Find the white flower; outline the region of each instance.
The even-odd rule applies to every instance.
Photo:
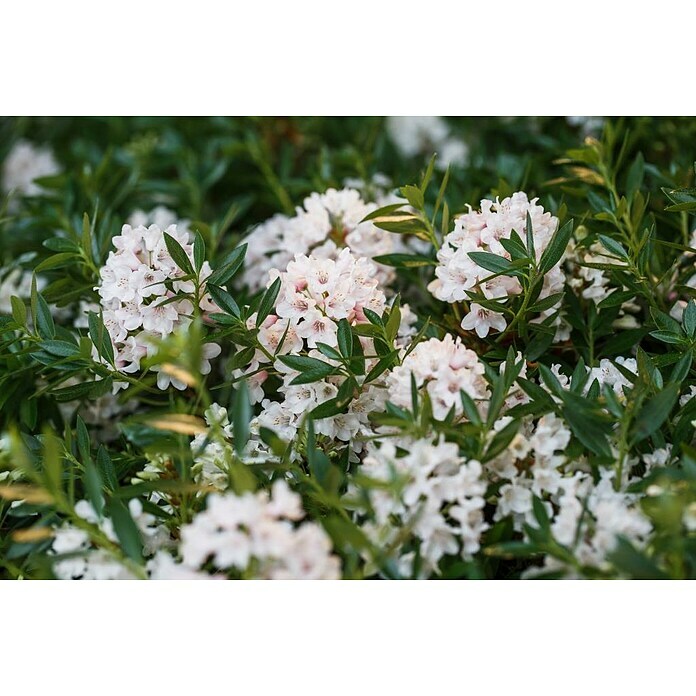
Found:
[[[503,315],[483,307],[477,303],[470,304],[470,311],[462,320],[461,327],[466,330],[475,330],[478,336],[482,338],[486,337],[491,329],[498,331],[502,331],[506,328],[507,323]]]
[[[207,498],[208,505],[206,510],[197,514],[191,523],[182,527],[180,552],[184,568],[196,571],[209,561],[217,570],[235,570],[242,574],[250,567],[255,577],[273,579],[336,579],[340,577],[340,563],[331,553],[331,543],[324,531],[313,522],[305,522],[296,527],[293,523],[304,517],[300,496],[290,491],[285,481],[275,481],[271,492],[247,493],[240,496],[230,493],[224,495],[212,494]]]
[[[165,232],[177,240],[189,258],[193,258],[193,247],[189,240],[189,233],[172,224],[164,229],[155,224],[133,227],[127,224],[112,241],[116,251],[111,251],[104,267],[100,269],[100,284],[95,288],[100,295],[103,321],[112,341],[117,368],[130,374],[139,370],[141,357],[156,354],[155,339],[164,339],[189,327],[194,307],[187,298],[176,299],[179,293],[192,293],[195,288],[193,281],[180,281],[183,271],[177,268],[166,247]],[[181,391],[188,385],[165,372],[157,364],[150,368],[158,373],[157,384],[160,389],[165,389],[172,385]],[[220,346],[208,343],[203,346],[201,374],[207,374],[211,371],[210,359],[220,354]],[[173,219],[173,213],[162,208],[152,211],[153,216],[163,222]],[[207,294],[199,298],[200,310],[209,311],[216,308]],[[200,271],[199,281],[203,281],[213,272],[205,261]],[[148,216],[137,214],[134,219],[143,219]]]
[[[608,359],[601,359],[599,367],[588,369],[590,375],[584,391],[588,391],[595,379],[599,382],[600,386],[607,385],[613,389],[617,396],[624,397],[624,387],[631,388],[633,385],[613,363]],[[637,375],[638,370],[636,360],[631,358],[617,357],[615,362],[628,371]]]
[[[348,249],[343,249],[334,260],[299,254],[288,264],[285,273],[271,273],[270,285],[276,277],[280,277],[281,285],[274,323],[278,319],[282,320],[281,325],[290,327],[296,337],[306,340],[309,347],[313,348],[320,342],[333,346],[337,346],[337,327],[339,319],[347,319],[351,323],[366,322],[363,309],[366,307],[375,311],[383,311],[386,305],[384,294],[378,288],[378,282],[375,276],[376,269],[367,259],[355,257]]]
[[[57,578],[62,579],[106,580],[135,579],[133,573],[121,563],[119,559],[104,549],[93,547],[88,533],[67,523],[55,529],[50,555],[58,557],[53,561],[53,570]],[[128,505],[130,514],[136,525],[143,543],[143,555],[150,556],[169,545],[169,532],[164,525],[156,524],[156,518],[149,513],[144,512],[142,504],[139,499],[131,499]],[[107,517],[100,519],[91,504],[84,500],[80,500],[75,504],[74,509],[76,514],[97,527],[113,542],[118,542],[111,519]]]
[[[386,377],[390,401],[401,408],[410,408],[412,402],[411,387],[412,374],[417,388],[425,387],[431,399],[434,417],[442,421],[453,407],[459,416],[463,412],[460,391],[465,391],[474,401],[488,398],[488,389],[484,376],[484,367],[474,352],[464,346],[458,337],[455,341],[449,334],[442,340],[433,338],[418,344],[412,352]]]
[[[405,456],[399,457],[393,444],[386,440],[379,448],[371,444],[360,472],[372,479],[391,485],[387,487],[371,488],[366,492],[374,515],[374,521],[363,524],[363,529],[375,544],[387,547],[397,542],[397,555],[409,555],[401,546],[407,547],[412,536],[420,541],[420,553],[427,571],[436,570],[442,556],[458,554],[467,557],[479,550],[481,535],[488,527],[483,517],[485,485],[481,478],[482,470],[480,463],[474,460],[467,461],[459,457],[457,446],[452,443],[440,442],[434,445],[426,439],[408,442],[408,450]],[[348,493],[352,498],[357,492],[354,487]]]
[[[34,182],[37,179],[58,174],[60,170],[52,152],[46,148],[39,148],[28,142],[20,141],[15,144],[3,162],[2,175],[2,188],[4,192],[16,191],[20,194],[26,196],[35,196],[41,193],[42,189]]]
[[[298,208],[295,216],[276,215],[262,224],[254,228],[247,238],[248,250],[245,259],[244,281],[253,291],[263,287],[270,271],[283,272],[296,255],[312,256],[316,259],[336,260],[343,248],[348,248],[358,257],[364,257],[366,262],[373,257],[392,253],[405,248],[401,236],[381,230],[370,221],[362,222],[363,218],[378,208],[378,204],[365,202],[356,189],[347,188],[342,190],[328,189],[324,194],[314,193],[305,199],[303,208]],[[395,276],[394,268],[372,264],[376,278],[384,285],[392,281]]]
[[[438,264],[435,270],[435,278],[428,286],[428,290],[438,299],[452,303],[470,299],[469,293],[477,291],[490,299],[498,298],[502,301],[521,292],[523,288],[517,278],[505,276],[490,277],[495,274],[476,263],[469,254],[473,252],[488,252],[509,260],[510,255],[500,241],[510,239],[513,232],[518,236],[521,244],[526,247],[526,234],[527,216],[531,218],[535,253],[539,258],[547,247],[558,226],[558,219],[547,212],[537,203],[537,198],[530,201],[525,192],[518,192],[501,201],[481,200],[481,211],[473,211],[469,206],[469,212],[456,218],[453,232],[446,236],[437,255]],[[502,332],[507,324],[502,314],[482,308],[475,300],[461,325],[467,330],[475,329],[479,337],[485,337],[492,328]],[[539,298],[543,299],[561,291],[565,280],[559,261],[545,276]],[[534,321],[540,321],[554,314],[559,304],[543,311]]]
[[[430,156],[437,151],[436,167],[443,170],[449,165],[462,166],[467,163],[469,151],[466,143],[452,136],[448,125],[445,120],[437,116],[395,116],[387,118],[387,130],[392,140],[400,152],[407,157],[413,157],[419,154]]]

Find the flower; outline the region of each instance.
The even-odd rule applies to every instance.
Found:
[[[470,211],[455,220],[454,230],[447,235],[437,255],[438,264],[435,270],[435,278],[427,287],[436,298],[450,303],[467,301],[476,291],[489,299],[498,299],[501,304],[522,291],[522,286],[516,277],[495,274],[479,265],[470,256],[470,252],[484,252],[509,259],[510,255],[501,241],[510,239],[514,232],[522,245],[526,246],[526,235],[527,215],[531,219],[535,254],[539,257],[547,247],[558,225],[558,219],[536,204],[538,199],[529,200],[526,193],[518,192],[501,201],[481,200],[481,211]],[[491,329],[503,331],[507,324],[502,314],[484,307],[474,301],[462,322],[462,328],[476,331],[480,337],[486,337]],[[545,276],[539,300],[561,292],[565,280],[559,261]],[[552,307],[544,310],[534,321],[539,321],[551,316],[558,310],[560,300]]]
[[[245,259],[244,283],[253,290],[261,289],[270,272],[283,272],[296,255],[310,256],[317,259],[336,260],[342,249],[348,248],[358,257],[364,257],[366,263],[373,257],[393,253],[404,248],[401,236],[381,230],[370,221],[362,221],[367,215],[377,209],[378,205],[364,201],[357,190],[349,188],[338,190],[331,188],[322,194],[314,193],[304,200],[304,207],[298,208],[295,216],[290,217],[278,214],[254,228],[247,238],[248,250]],[[395,271],[391,267],[375,264],[374,275],[383,286],[395,279]]]
[[[135,579],[134,574],[115,556],[103,548],[94,548],[86,531],[69,523],[65,523],[55,529],[50,555],[56,557],[53,561],[53,571],[58,579],[108,580]],[[142,503],[139,499],[133,498],[128,503],[129,512],[140,534],[143,544],[143,555],[150,556],[169,545],[169,533],[165,525],[157,524],[155,516],[144,511]],[[75,505],[75,513],[80,517],[97,528],[112,542],[119,542],[112,521],[109,517],[100,517],[89,502],[80,499]]]
[[[429,440],[409,441],[407,453],[399,457],[395,446],[389,441],[383,442],[380,447],[370,445],[360,471],[366,476],[389,486],[370,489],[367,493],[371,514],[363,528],[375,544],[382,546],[397,544],[403,549],[398,555],[406,555],[410,540],[414,538],[420,541],[420,552],[425,572],[435,571],[443,556],[457,554],[467,558],[479,549],[481,535],[488,527],[483,515],[485,484],[482,478],[482,467],[478,461],[461,459],[456,444],[440,441],[434,445]],[[353,488],[347,493],[351,501],[357,495],[357,489]],[[412,563],[406,563],[404,567],[413,573]]]
[[[58,174],[60,169],[50,149],[38,147],[26,141],[19,141],[13,147],[4,160],[2,171],[2,190],[7,193],[15,191],[24,196],[38,196],[42,191],[41,187],[34,182],[38,179]]]
[[[420,154],[430,156],[437,151],[436,167],[444,171],[449,165],[462,166],[467,164],[469,156],[469,148],[465,142],[453,136],[449,126],[445,120],[437,116],[394,116],[387,118],[387,130],[396,147],[405,157],[413,157]]]
[[[488,395],[487,383],[484,378],[484,367],[475,352],[465,347],[460,338],[454,339],[449,334],[443,339],[432,338],[417,345],[401,364],[392,370],[387,379],[390,401],[396,405],[405,408],[410,408],[412,402],[411,383],[412,375],[418,389],[425,388],[430,397],[435,418],[443,420],[454,407],[456,415],[461,415],[463,411],[460,394],[462,390],[476,401],[487,399]]]
[[[189,241],[189,233],[173,224],[164,230],[155,224],[133,227],[127,223],[112,241],[116,251],[110,252],[105,265],[100,270],[101,283],[95,288],[100,297],[104,324],[112,340],[117,368],[126,373],[138,372],[142,357],[157,354],[157,342],[185,329],[190,325],[194,308],[188,293],[192,293],[196,286],[190,281],[181,281],[184,272],[178,268],[167,248],[165,234],[172,236],[180,245],[189,258],[193,260],[193,246]],[[180,390],[186,389],[186,384],[155,365],[150,368],[157,373],[157,386],[164,390],[171,385]],[[209,360],[220,354],[221,348],[215,344],[204,344],[200,374],[208,374],[211,368]],[[204,293],[198,299],[200,310],[207,311],[215,307],[210,298]],[[207,260],[201,267],[198,280],[201,285],[212,272]],[[156,215],[161,218],[171,215],[165,209],[156,210]]]
[[[306,522],[294,525],[305,517],[300,497],[291,491],[285,481],[278,480],[272,485],[271,492],[261,491],[255,494],[212,494],[208,497],[206,510],[197,514],[191,523],[182,527],[179,551],[184,568],[195,571],[209,563],[217,570],[244,572],[249,570],[254,577],[270,579],[336,579],[340,577],[340,564],[338,558],[331,554],[331,543],[327,535],[316,523]]]
[[[491,328],[498,331],[504,330],[507,324],[503,315],[499,313],[489,310],[476,303],[471,303],[469,312],[462,320],[461,327],[466,330],[470,330],[474,329],[479,337],[483,338],[487,336]]]

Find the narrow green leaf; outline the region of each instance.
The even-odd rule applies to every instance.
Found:
[[[554,233],[547,247],[542,254],[538,266],[539,271],[542,275],[545,274],[561,261],[572,235],[573,229],[573,220],[570,220]]]
[[[526,218],[526,247],[528,255],[530,256],[533,262],[536,262],[536,252],[534,244],[533,226],[530,214],[527,211]]]
[[[624,247],[618,242],[607,236],[600,234],[598,238],[603,247],[613,256],[624,260],[628,260],[628,254]]]
[[[55,327],[49,306],[41,294],[38,294],[37,299],[37,314],[36,319],[38,332],[43,338],[52,339],[55,337]]]
[[[339,320],[337,332],[337,340],[340,352],[343,357],[348,358],[352,357],[353,347],[353,338],[351,328],[349,322],[344,318]]]
[[[696,301],[691,298],[688,302],[683,314],[683,326],[686,333],[690,338],[694,338],[696,331]]]
[[[164,238],[167,249],[172,259],[181,271],[188,275],[195,276],[195,272],[193,266],[189,257],[181,245],[173,236],[166,232],[164,232]]]
[[[128,508],[124,502],[117,498],[111,498],[108,507],[108,512],[113,524],[114,531],[125,554],[132,560],[138,563],[142,563],[142,539],[141,534]]]
[[[233,423],[234,445],[237,455],[242,453],[248,441],[250,432],[250,423],[252,415],[247,383],[243,379],[237,386],[235,393],[233,415]]]
[[[224,312],[236,318],[240,318],[240,309],[237,303],[231,295],[227,291],[220,287],[210,283],[207,283],[206,288],[212,299]]]
[[[256,327],[260,326],[274,309],[276,300],[280,290],[281,284],[281,280],[279,276],[273,282],[265,291],[260,302],[256,320]]]
[[[195,268],[199,274],[205,260],[206,249],[204,240],[199,230],[196,230],[193,246],[193,252]]]
[[[224,285],[232,278],[243,265],[248,246],[246,242],[236,248],[222,260],[218,268],[211,274],[207,280],[208,283],[212,283],[219,286]]]

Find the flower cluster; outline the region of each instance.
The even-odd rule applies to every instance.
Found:
[[[443,556],[460,554],[467,558],[479,550],[481,534],[488,528],[483,515],[486,484],[482,477],[481,463],[475,460],[463,461],[455,444],[443,442],[432,444],[424,439],[409,443],[407,455],[400,456],[395,445],[387,441],[379,447],[370,447],[361,467],[363,475],[383,484],[392,483],[394,487],[374,488],[368,494],[368,501],[372,516],[363,525],[363,529],[374,544],[380,547],[396,548],[400,572],[406,576],[427,576],[434,572]],[[350,491],[350,496],[359,499],[358,490]]]
[[[271,271],[269,285],[276,278],[281,278],[281,288],[276,309],[276,318],[282,323],[273,331],[266,331],[260,342],[271,350],[275,341],[272,337],[285,331],[286,325],[294,328],[293,336],[305,340],[310,348],[316,348],[318,341],[331,346],[337,346],[337,328],[339,320],[346,319],[351,323],[366,322],[364,310],[368,309],[374,312],[381,312],[385,306],[385,295],[378,287],[375,266],[364,257],[358,257],[345,248],[337,256],[336,260],[299,254],[288,264],[286,272]]]
[[[0,576],[85,579],[582,578],[684,578],[696,576],[696,377],[696,232],[690,235],[696,199],[693,189],[657,188],[694,176],[690,160],[664,170],[647,160],[657,149],[640,134],[608,119],[602,141],[591,138],[548,169],[536,158],[498,150],[488,126],[478,129],[476,166],[440,172],[424,148],[467,159],[454,119],[417,118],[370,121],[371,159],[357,163],[359,145],[314,157],[284,121],[299,155],[276,168],[278,149],[259,134],[232,146],[239,123],[195,154],[169,138],[149,167],[150,138],[134,139],[99,168],[95,160],[43,182],[52,195],[37,195],[38,164],[14,189],[27,194],[0,220],[0,509]],[[252,226],[273,212],[272,204],[302,191],[301,206]],[[546,192],[543,202],[509,186],[520,179]],[[20,157],[14,150],[3,165],[19,183]],[[555,120],[565,137],[578,139],[581,126]],[[138,186],[121,188],[136,157]],[[94,149],[87,138],[64,161]],[[423,170],[419,180],[405,179],[400,167]],[[208,162],[209,146],[225,154],[225,162]],[[543,118],[526,131],[541,143]],[[239,150],[247,153],[238,170],[227,167]],[[523,122],[504,121],[509,138]],[[181,219],[165,202],[198,222]],[[659,142],[663,156],[674,143]],[[346,188],[322,188],[340,180]],[[256,165],[264,176],[246,175]]]
[[[477,292],[489,299],[496,299],[503,302],[510,296],[520,294],[522,287],[517,277],[497,274],[480,266],[469,254],[473,252],[487,252],[509,260],[510,254],[500,240],[509,240],[513,232],[522,240],[526,239],[527,216],[531,220],[535,253],[539,258],[547,246],[558,225],[558,219],[547,212],[534,199],[530,201],[525,192],[518,192],[501,201],[481,200],[481,211],[470,210],[455,220],[454,230],[444,238],[442,248],[437,252],[438,265],[435,271],[436,278],[427,287],[436,298],[451,303],[467,301],[471,292]],[[502,331],[508,325],[502,313],[493,311],[476,302],[471,302],[468,313],[460,324],[466,330],[475,330],[479,337],[486,337],[490,330]],[[564,275],[558,263],[545,276],[539,300],[561,291],[564,281]],[[545,317],[554,313],[555,308],[547,308],[540,316]]]
[[[335,259],[343,248],[347,248],[360,257],[371,258],[392,253],[403,247],[399,237],[379,229],[370,221],[363,222],[364,218],[378,208],[378,204],[365,202],[356,189],[346,188],[341,190],[329,189],[324,194],[314,193],[305,199],[303,208],[298,208],[294,217],[278,214],[256,227],[246,239],[249,247],[246,257],[246,267],[243,280],[253,290],[261,288],[270,271],[283,271],[297,254],[311,255],[315,258]],[[376,274],[381,284],[386,284],[395,278],[393,269],[379,264]],[[383,197],[379,204],[386,204],[390,200]]]
[[[95,547],[88,530],[70,523],[66,523],[55,529],[51,550],[52,555],[56,557],[53,563],[53,569],[57,579],[112,580],[138,578],[124,561],[123,557],[116,556],[113,552],[102,547]],[[145,555],[150,556],[169,545],[169,533],[165,526],[157,524],[155,516],[144,511],[141,502],[133,498],[129,503],[129,512],[144,542],[143,551]],[[116,544],[118,540],[112,520],[107,517],[100,517],[89,502],[82,500],[75,504],[75,514],[96,529],[110,541]]]
[[[323,530],[313,522],[300,522],[305,516],[300,496],[292,492],[283,480],[274,482],[270,493],[263,491],[256,494],[211,494],[207,500],[207,509],[197,514],[191,523],[182,527],[179,551],[183,568],[194,572],[209,567],[214,571],[237,572],[240,576],[267,579],[336,579],[341,575],[338,557],[331,555],[331,542]],[[174,577],[179,577],[180,569],[170,563]],[[161,579],[165,577],[161,565],[157,577]]]
[[[328,358],[316,349],[321,345],[336,349],[338,345],[338,324],[342,319],[352,325],[368,323],[364,310],[382,314],[386,306],[385,294],[378,287],[375,265],[365,258],[357,258],[349,249],[343,249],[334,260],[298,254],[288,265],[286,272],[271,271],[269,286],[279,277],[281,283],[275,310],[260,326],[257,337],[260,346],[250,364],[241,374],[251,374],[252,401],[263,401],[258,424],[275,429],[282,438],[292,439],[300,426],[304,415],[320,404],[336,397],[344,378],[339,375],[324,378],[313,384],[292,384],[299,375],[298,370],[283,363],[278,357],[306,352],[308,358],[330,365],[338,364],[333,358]],[[383,405],[386,397],[383,389],[368,384],[350,404],[349,411],[316,421],[317,432],[348,442],[367,426],[369,413]],[[281,374],[284,383],[277,390],[285,397],[282,403],[264,398],[263,384],[272,366]],[[400,332],[403,337],[412,333],[413,316],[407,306],[402,313]],[[373,342],[368,338],[360,338],[364,353],[369,353]],[[368,366],[374,364],[374,360],[367,360]]]
[[[189,234],[178,230],[175,224],[163,230],[154,224],[148,227],[124,225],[119,236],[113,238],[114,248],[100,272],[101,283],[95,288],[100,295],[104,324],[115,347],[115,366],[123,373],[131,374],[139,372],[141,360],[157,353],[157,339],[164,339],[176,332],[185,330],[192,320],[195,303],[201,311],[210,311],[216,308],[207,294],[194,296],[197,289],[196,279],[189,279],[172,258],[166,243],[165,235],[169,235],[178,243],[189,258],[193,260],[193,246],[189,241]],[[165,390],[170,383],[178,389],[185,389],[186,383],[154,366],[153,370],[158,372],[157,385]],[[220,354],[220,347],[215,344],[204,344],[201,374],[208,374],[211,368],[209,360]],[[202,284],[212,271],[206,261],[198,273],[197,284]]]
[[[484,374],[484,367],[476,353],[463,345],[460,338],[454,339],[448,334],[443,340],[433,338],[419,344],[408,354],[400,365],[392,370],[387,379],[389,399],[395,405],[406,408],[410,407],[413,398],[412,385],[413,380],[417,389],[424,388],[431,400],[434,418],[442,420],[453,410],[459,416],[462,412],[462,403],[460,393],[463,391],[475,401],[482,401],[488,399],[488,389]]]

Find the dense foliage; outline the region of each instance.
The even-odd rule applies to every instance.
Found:
[[[696,577],[696,370],[696,259],[694,151],[696,120],[681,118],[309,118],[9,118],[0,120],[0,435],[0,573],[6,578],[677,578]]]

